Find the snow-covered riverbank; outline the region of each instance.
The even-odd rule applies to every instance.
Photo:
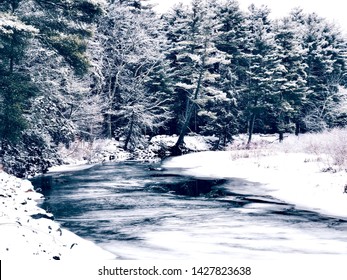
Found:
[[[20,259],[34,257],[46,260],[65,260],[116,259],[114,255],[101,249],[91,242],[83,239],[68,231],[60,227],[58,223],[54,221],[51,215],[37,206],[37,201],[42,199],[42,195],[34,191],[33,187],[28,180],[19,179],[0,170],[0,259]]]
[[[340,217],[347,218],[347,193],[345,193],[345,187],[347,183],[347,173],[345,170],[332,172],[324,169],[326,165],[316,156],[305,153],[293,153],[261,151],[235,151],[205,152],[190,154],[170,159],[164,163],[164,168],[179,168],[181,174],[199,177],[226,178],[241,178],[251,182],[255,182],[260,183],[254,191],[256,193],[260,193],[271,196],[293,204],[302,209],[311,210],[324,214]],[[242,191],[242,187],[235,185],[238,191]],[[231,191],[234,186],[230,185]]]
[[[332,216],[347,218],[347,195],[346,191],[347,179],[347,172],[343,169],[330,168],[324,155],[299,151],[293,152],[292,146],[290,151],[278,150],[274,146],[251,150],[243,149],[237,146],[244,140],[235,140],[234,147],[227,151],[207,151],[193,153],[178,157],[168,159],[162,165],[166,168],[179,168],[180,174],[199,177],[232,178],[240,178],[250,182],[259,182],[254,188],[254,194],[268,195],[296,205],[299,208],[313,211]],[[37,201],[44,198],[35,191],[29,181],[19,179],[0,170],[0,259],[19,258],[35,256],[44,259],[115,259],[114,255],[101,249],[93,244],[60,227],[58,223],[53,221],[50,214],[37,206]],[[187,138],[192,150],[210,150],[211,146],[204,138]],[[52,168],[52,172],[89,168],[94,165],[84,165],[82,161],[74,160],[73,164]],[[234,184],[227,184],[231,191],[242,193],[242,186],[237,179]],[[166,144],[172,137],[160,137],[152,144],[155,148],[160,146],[162,141]],[[261,137],[256,143],[260,143],[265,140],[272,144],[274,139]],[[123,155],[116,160],[127,159]],[[111,154],[112,151],[108,151],[107,155]]]
[[[52,215],[37,206],[37,201],[43,199],[42,195],[34,191],[33,187],[29,181],[20,179],[0,171],[0,259],[23,258],[35,256],[44,259],[59,259],[63,260],[70,259],[78,260],[83,259],[114,259],[117,257],[112,254],[103,250],[95,245],[60,227],[58,223],[54,221]],[[78,143],[69,150],[62,149],[61,154],[66,164],[59,166],[50,167],[49,172],[55,172],[72,171],[90,168],[96,164],[109,159],[111,155],[116,160],[125,160],[129,158],[130,154],[122,150],[117,141],[106,140],[102,141],[101,140],[94,143],[93,147],[82,143]],[[176,141],[178,137],[166,136],[159,136],[154,138],[150,146],[145,152],[137,152],[140,159],[145,159],[154,157],[162,142],[166,144]],[[187,137],[188,147],[195,150],[207,150],[211,147],[200,137]]]

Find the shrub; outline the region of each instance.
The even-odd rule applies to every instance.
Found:
[[[334,129],[323,131],[325,132],[303,134],[298,136],[292,136],[287,138],[283,143],[278,145],[280,148],[286,152],[301,152],[310,153],[315,155],[320,158],[329,166],[337,166],[340,168],[347,168],[347,128],[335,128]]]

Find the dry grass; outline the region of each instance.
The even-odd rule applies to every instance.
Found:
[[[247,141],[247,135],[240,135],[236,138],[235,138],[234,142],[227,147],[227,150],[230,151],[231,159],[235,160],[241,158],[258,158],[266,156],[273,155],[275,151],[271,148],[276,141],[277,137],[276,135],[261,135],[257,134],[259,135],[254,135],[253,140],[248,146]]]
[[[347,170],[347,128],[342,129],[336,128],[319,133],[308,133],[297,136],[293,135],[286,135],[283,142],[279,144],[277,135],[261,135],[254,138],[253,143],[249,146],[246,145],[246,135],[241,135],[235,139],[234,143],[229,146],[227,150],[231,151],[231,155],[233,159],[244,158],[257,158],[265,156],[272,155],[277,152],[294,153],[306,153],[314,156],[315,161],[320,161],[327,170]],[[310,162],[313,157],[309,157]]]
[[[233,161],[234,160],[242,158],[255,158],[257,159],[263,157],[273,155],[275,152],[273,150],[264,148],[260,149],[261,148],[254,148],[250,149],[230,150],[230,157]]]
[[[284,143],[276,144],[277,148],[285,152],[299,152],[312,154],[317,156],[317,160],[320,160],[329,168],[347,169],[347,129],[340,129],[336,128],[324,132],[318,133],[310,133],[304,134],[297,136],[292,135],[285,139]]]

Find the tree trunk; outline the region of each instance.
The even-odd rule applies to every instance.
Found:
[[[11,42],[10,49],[9,66],[9,73],[11,76],[14,72],[15,53],[15,41],[16,31],[14,31],[13,35],[12,33]]]
[[[14,59],[15,58],[11,57],[9,63],[9,71],[10,75],[12,75],[14,71]]]
[[[197,104],[193,103],[189,106],[188,107],[188,111],[186,115],[186,119],[183,125],[178,139],[173,149],[180,149],[184,142],[184,138],[188,129],[190,121],[194,111],[196,109],[196,105]],[[203,73],[203,69],[202,69],[199,74],[198,84],[197,85],[194,95],[194,101],[197,100],[201,87]]]
[[[226,147],[227,139],[227,127],[224,128],[223,141],[223,147]]]
[[[284,139],[284,134],[285,128],[284,121],[280,115],[280,120],[278,125],[279,141],[280,142],[282,142]]]
[[[108,91],[108,95],[109,109],[111,113],[114,109],[115,101],[115,97],[117,93],[118,77],[119,73],[116,73],[115,76],[111,76],[109,79]],[[107,135],[109,139],[112,139],[113,135],[112,128],[112,115],[110,112],[107,117]]]
[[[222,136],[221,134],[218,138],[218,140],[214,146],[214,150],[219,150],[221,140]]]
[[[112,139],[112,118],[111,114],[108,114],[107,119],[107,135],[109,139]]]
[[[298,121],[296,121],[295,126],[295,135],[298,136],[300,132],[300,122]]]
[[[173,148],[173,152],[181,149],[182,144],[183,145],[184,141],[184,137],[186,134],[193,112],[198,109],[195,103],[194,103],[198,98],[201,89],[204,72],[205,65],[206,59],[207,44],[208,40],[209,39],[205,38],[204,47],[204,54],[202,57],[202,59],[199,71],[199,75],[196,88],[194,93],[193,100],[194,100],[190,106],[188,106],[187,110],[186,119],[181,130],[179,137],[176,143]],[[188,101],[189,103],[189,98]]]
[[[132,133],[133,133],[134,119],[134,112],[131,117],[131,121],[129,131],[127,137],[125,141],[124,148],[124,150],[127,150],[128,149],[128,145],[131,139]]]
[[[254,112],[251,116],[250,121],[249,119],[248,130],[248,139],[247,146],[249,146],[251,142],[254,128],[254,127],[256,116]]]
[[[279,134],[279,142],[283,142],[284,138],[284,134],[283,131],[280,131]]]
[[[183,125],[178,139],[175,145],[176,147],[180,147],[182,146],[184,142],[184,138],[188,129],[188,128],[192,113],[190,113],[187,117]],[[188,112],[192,111],[194,110],[191,110]],[[193,106],[193,105],[194,104],[190,105]]]

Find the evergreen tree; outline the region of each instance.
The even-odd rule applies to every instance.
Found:
[[[333,126],[334,121],[337,117],[338,109],[342,97],[339,92],[339,86],[345,83],[346,64],[345,60],[346,54],[346,43],[342,36],[340,31],[333,25],[329,23],[315,14],[305,16],[304,27],[303,45],[307,52],[305,58],[305,62],[308,66],[307,71],[307,84],[312,92],[308,96],[303,110],[305,115],[304,121],[307,130],[321,130]]]
[[[302,108],[305,102],[306,97],[309,92],[306,79],[307,64],[305,62],[306,51],[302,48],[302,32],[300,32],[300,26],[289,17],[285,17],[277,22],[275,26],[275,36],[277,48],[277,55],[280,60],[280,64],[282,68],[281,75],[277,81],[277,87],[278,93],[274,101],[275,109],[274,113],[276,124],[276,129],[279,134],[280,141],[282,141],[284,132],[291,132],[295,129],[295,133],[298,134],[300,126],[302,114]]]
[[[240,121],[241,115],[241,109],[239,105],[240,93],[244,76],[244,69],[247,58],[243,51],[243,47],[247,29],[245,24],[246,18],[245,14],[240,10],[238,2],[234,0],[229,0],[216,4],[216,13],[217,17],[220,22],[219,35],[216,41],[217,48],[227,54],[228,63],[220,66],[220,72],[221,78],[218,87],[222,89],[226,94],[226,99],[217,101],[211,108],[212,111],[216,111],[217,118],[208,125],[209,130],[219,136],[219,140],[218,144],[225,146],[226,142],[231,140],[233,135],[238,133],[242,122]]]
[[[3,80],[2,85],[4,88],[2,92],[3,107],[2,114],[2,139],[17,139],[21,131],[25,128],[24,119],[22,115],[24,103],[27,103],[28,97],[33,96],[34,90],[29,94],[27,89],[32,89],[30,75],[23,73],[22,64],[24,55],[28,46],[29,38],[34,36],[47,50],[51,49],[55,51],[60,55],[75,69],[77,73],[83,73],[86,69],[87,65],[87,61],[84,55],[85,47],[84,36],[89,35],[89,32],[84,25],[79,23],[90,23],[100,11],[99,7],[92,2],[80,0],[71,2],[66,0],[54,1],[21,1],[3,1],[0,5],[1,16],[0,27],[0,42],[1,68]],[[14,128],[11,133],[14,135],[8,135],[9,131],[5,126]]]
[[[184,144],[184,137],[191,125],[192,118],[194,115],[193,130],[198,131],[196,119],[200,116],[206,117],[211,119],[215,118],[215,113],[207,110],[206,104],[213,99],[217,100],[226,98],[226,94],[217,87],[219,78],[220,80],[219,68],[227,62],[225,53],[218,50],[216,46],[216,39],[218,36],[219,23],[216,16],[213,2],[196,0],[192,1],[191,10],[185,10],[184,6],[178,6],[167,15],[168,29],[168,38],[170,43],[169,56],[172,59],[171,64],[171,72],[172,78],[175,82],[176,108],[184,108],[181,118],[181,127],[179,133],[179,137],[174,148],[174,152],[178,152]]]
[[[18,139],[21,132],[26,126],[22,113],[29,97],[33,97],[35,91],[28,75],[16,69],[16,63],[20,63],[23,57],[29,38],[37,34],[38,30],[31,26],[24,23],[10,11],[7,13],[1,13],[0,24],[0,140],[3,144],[7,141],[15,143]],[[13,4],[12,11],[15,7],[15,1]],[[4,8],[2,3],[0,11]]]
[[[42,159],[47,156],[42,153],[50,140],[45,141],[45,136],[51,137],[54,131],[53,124],[57,119],[54,115],[59,102],[54,96],[48,99],[51,103],[42,102],[41,93],[46,93],[42,77],[46,75],[46,72],[50,72],[50,68],[44,68],[50,63],[37,64],[40,59],[31,59],[30,53],[36,51],[36,47],[48,53],[53,52],[55,61],[62,59],[63,63],[78,74],[84,73],[88,65],[85,54],[86,44],[84,38],[91,34],[87,27],[101,11],[97,2],[88,0],[72,1],[63,0],[57,1],[19,1],[9,1],[5,0],[0,2],[0,83],[1,87],[0,98],[0,140],[2,144],[2,159],[7,166],[11,163],[5,159],[11,157],[16,158],[19,163],[21,158],[26,155],[26,161],[36,165],[41,165],[40,160],[30,160],[38,157]],[[64,133],[57,133],[54,137],[57,142],[59,138],[64,137]],[[44,104],[48,114],[42,113],[44,107],[35,107]],[[16,169],[22,176],[26,171],[18,171],[22,167]],[[51,131],[47,135],[42,131],[41,127],[45,131]],[[59,115],[59,120],[64,121],[63,117]],[[60,131],[64,131],[61,126]],[[55,132],[59,131],[58,127]]]
[[[244,56],[242,78],[241,98],[240,101],[244,116],[247,121],[248,144],[250,144],[254,130],[256,126],[256,119],[261,120],[259,129],[265,132],[269,129],[267,123],[271,116],[268,112],[273,112],[274,108],[274,100],[278,94],[278,89],[276,85],[282,78],[281,76],[284,69],[280,64],[276,51],[275,35],[273,31],[273,25],[269,18],[269,9],[263,6],[258,9],[252,4],[249,8],[249,12],[246,23],[247,29],[247,35],[244,42],[243,49]]]

